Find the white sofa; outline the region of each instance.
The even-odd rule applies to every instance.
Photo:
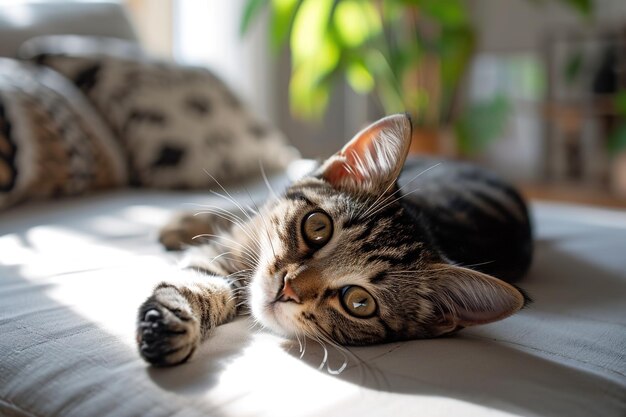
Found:
[[[575,206],[534,204],[532,210],[537,232],[535,260],[530,273],[521,284],[536,301],[526,310],[501,322],[464,331],[454,337],[352,349],[347,368],[337,376],[332,372],[341,366],[345,357],[333,348],[328,349],[330,369],[317,370],[323,359],[323,350],[310,340],[301,359],[298,344],[253,327],[246,317],[219,328],[193,360],[177,368],[159,369],[146,365],[136,352],[134,330],[136,309],[155,283],[173,271],[177,255],[165,252],[156,241],[156,230],[174,210],[196,210],[203,204],[225,204],[207,193],[172,193],[126,190],[87,197],[20,206],[0,214],[0,416],[342,416],[489,416],[512,415],[537,416],[623,416],[626,409],[626,213]],[[264,184],[247,185],[252,195],[262,200]],[[247,193],[237,195],[246,203]]]
[[[154,369],[142,361],[136,351],[134,333],[136,309],[157,282],[172,273],[177,255],[165,252],[155,241],[158,228],[174,210],[196,210],[199,204],[225,204],[207,193],[167,193],[152,191],[124,190],[85,197],[21,205],[0,213],[0,416],[269,416],[506,416],[626,416],[626,213],[572,206],[537,204],[532,206],[538,237],[534,264],[528,277],[520,284],[536,301],[528,308],[503,322],[464,331],[454,337],[352,349],[347,368],[337,376],[333,373],[345,362],[341,352],[329,348],[328,367],[318,370],[325,352],[310,340],[301,358],[299,345],[252,326],[246,317],[220,328],[190,363],[172,369]],[[43,2],[30,8],[0,9],[0,55],[13,55],[17,43],[34,34],[66,33],[98,34],[133,39],[135,34],[117,5],[92,3],[64,5]],[[252,184],[247,187],[259,201],[263,199],[264,185]]]

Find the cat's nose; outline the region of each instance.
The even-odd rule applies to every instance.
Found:
[[[294,290],[291,284],[291,279],[285,279],[283,287],[281,291],[277,300],[283,302],[292,301],[297,303],[301,303],[300,297],[298,295]]]

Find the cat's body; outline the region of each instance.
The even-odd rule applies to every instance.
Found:
[[[398,182],[404,194],[402,204],[421,226],[431,245],[436,248],[450,261],[494,276],[508,282],[518,281],[528,269],[532,255],[532,234],[526,206],[523,200],[514,188],[488,170],[466,163],[417,158],[407,160]]]
[[[185,259],[185,279],[160,284],[139,311],[138,338],[141,355],[152,364],[169,365],[185,362],[214,327],[233,318],[238,313],[251,311],[257,322],[287,336],[308,336],[332,343],[360,345],[439,336],[471,325],[488,323],[511,315],[528,301],[524,293],[504,282],[518,280],[530,264],[532,241],[527,209],[516,191],[494,176],[469,165],[413,159],[403,167],[411,137],[410,121],[405,115],[389,116],[361,132],[341,150],[310,175],[292,184],[283,195],[271,200],[252,217],[243,208],[236,214],[213,208],[204,218],[182,217],[166,230],[168,238],[205,234],[209,241],[189,251]],[[210,223],[226,220],[233,225],[218,233]]]

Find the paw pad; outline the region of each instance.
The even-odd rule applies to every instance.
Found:
[[[180,309],[170,308],[151,297],[140,309],[137,331],[137,339],[139,351],[142,357],[151,364],[161,366],[175,365],[187,361],[194,351],[199,341],[199,334],[197,322],[183,315]]]

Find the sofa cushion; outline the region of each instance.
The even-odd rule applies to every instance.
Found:
[[[0,56],[4,57],[15,58],[22,43],[31,38],[38,36],[58,34],[69,34],[114,37],[134,41],[138,39],[136,32],[131,23],[124,6],[118,1],[102,0],[85,2],[61,0],[34,1],[0,1]]]
[[[206,69],[188,67],[153,60],[132,51],[132,47],[122,48],[118,39],[112,47],[107,40],[59,36],[51,38],[37,38],[29,41],[22,47],[21,56],[48,66],[62,73],[80,88],[123,142],[130,160],[131,184],[167,188],[197,188],[212,185],[212,177],[220,181],[232,182],[259,173],[260,165],[269,170],[283,169],[296,154],[277,130],[253,116],[227,86]]]
[[[113,187],[127,182],[125,162],[121,148],[107,127],[73,84],[52,70],[2,57],[0,61],[0,208],[28,199],[81,194],[91,190]]]

